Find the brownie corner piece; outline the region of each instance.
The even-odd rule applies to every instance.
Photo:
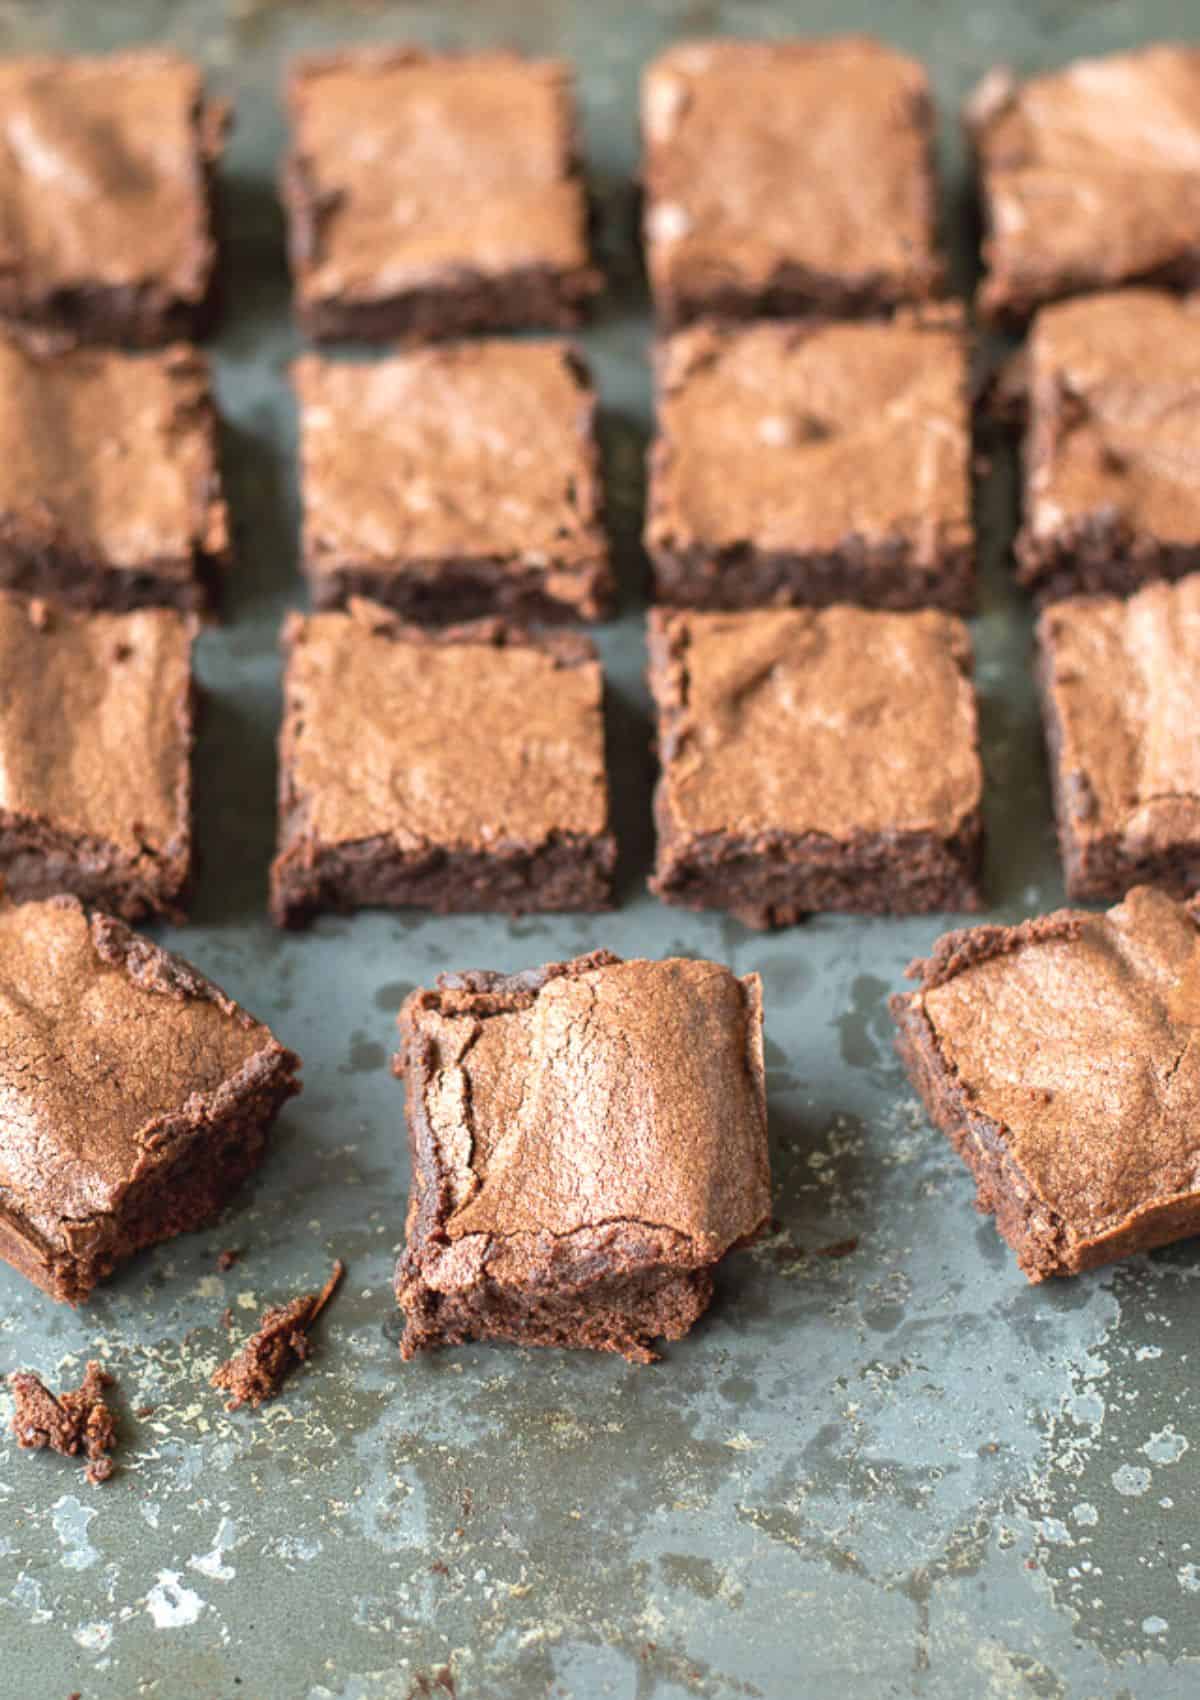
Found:
[[[926,301],[942,293],[945,272],[938,245],[933,103],[927,73],[920,63],[872,37],[851,35],[822,40],[699,40],[676,43],[646,67],[641,94],[647,268],[659,322],[676,327],[699,317],[752,318],[818,313],[836,318],[888,313],[901,303]]]
[[[900,1057],[933,1122],[946,1135],[974,1176],[979,1211],[991,1214],[1030,1281],[1078,1273],[1200,1232],[1194,1108],[1200,1090],[1199,1003],[1200,942],[1195,911],[1152,887],[1138,887],[1105,914],[1064,911],[1014,927],[984,926],[946,935],[909,971],[917,989],[891,999]]]
[[[1200,573],[1172,583],[1149,584],[1127,600],[1103,596],[1063,598],[1043,610],[1037,625],[1037,670],[1060,846],[1068,896],[1077,899],[1117,899],[1134,886],[1152,883],[1183,899],[1200,887],[1200,761],[1194,731],[1200,712]]]
[[[72,896],[23,903],[0,902],[0,985],[3,1001],[0,1089],[7,1107],[0,1223],[0,1256],[56,1299],[78,1304],[121,1262],[139,1250],[201,1225],[217,1213],[261,1160],[269,1127],[283,1103],[298,1090],[299,1059],[199,972],[110,916],[88,911]]]
[[[1200,226],[1193,203],[1190,161],[1200,146],[1200,48],[1167,41],[1077,62],[1023,81],[1001,66],[987,74],[967,102],[964,118],[977,169],[983,224],[983,279],[976,298],[979,315],[986,323],[1020,326],[1046,301],[1139,283],[1194,289],[1200,280]]]
[[[828,910],[903,914],[979,907],[983,840],[981,763],[970,636],[961,619],[935,611],[899,614],[837,607],[722,613],[655,609],[650,616],[650,686],[657,713],[660,772],[654,806],[659,845],[651,888],[664,901],[694,909],[724,909],[758,929],[792,924],[810,913]]]
[[[426,340],[491,330],[574,327],[602,283],[589,252],[588,214],[570,66],[558,59],[526,59],[514,53],[438,54],[402,45],[309,57],[294,63],[286,86],[293,136],[283,179],[296,310],[303,328],[316,340]]]
[[[280,742],[279,846],[271,877],[271,912],[280,925],[300,924],[322,908],[423,907],[437,912],[600,910],[610,906],[616,847],[610,824],[601,667],[590,639],[573,632],[535,634],[497,619],[434,630],[408,625],[380,605],[354,599],[349,609],[291,618],[286,629],[285,710]]]
[[[213,317],[217,267],[214,180],[229,122],[229,106],[206,98],[200,66],[168,49],[148,48],[101,56],[11,58],[0,65],[0,96],[7,118],[8,144],[0,161],[0,214],[6,234],[0,277],[0,317],[88,342],[146,347],[201,335]]]
[[[1200,498],[1191,471],[1200,420],[1200,296],[1177,297],[1159,289],[1131,288],[1054,303],[1037,313],[1028,342],[1028,418],[1024,451],[1024,514],[1015,548],[1019,579],[1042,605],[1066,594],[1129,594],[1153,579],[1175,579],[1200,567]]]
[[[170,609],[144,609],[125,614],[84,614],[0,590],[0,880],[8,896],[20,900],[67,892],[132,921],[151,914],[182,920],[193,869],[191,768],[196,695],[190,662],[197,622]]]
[[[887,323],[808,321],[692,325],[665,340],[658,354],[659,427],[650,456],[645,545],[653,566],[655,600],[661,604],[721,609],[847,603],[894,610],[934,606],[969,614],[975,599],[975,545],[971,511],[971,434],[966,333],[961,311],[951,304],[901,313]]]
[[[304,566],[316,607],[341,607],[354,594],[386,603],[411,621],[457,623],[487,616],[551,623],[598,620],[611,612],[615,588],[604,519],[595,391],[588,367],[575,345],[561,338],[530,342],[488,338],[407,350],[364,367],[307,356],[292,368],[299,402]]]
[[[405,1250],[397,1265],[396,1292],[407,1319],[401,1354],[478,1339],[613,1351],[635,1361],[652,1361],[654,1340],[682,1338],[711,1302],[713,1270],[727,1252],[755,1238],[769,1219],[770,1195],[761,1023],[761,988],[756,974],[740,979],[718,964],[696,960],[628,961],[602,952],[510,976],[488,973],[451,974],[409,997],[400,1019],[402,1046],[396,1070],[404,1078],[413,1174]]]

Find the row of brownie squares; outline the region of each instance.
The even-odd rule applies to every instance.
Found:
[[[881,322],[696,324],[674,334],[660,347],[658,433],[651,452],[645,539],[658,603],[713,608],[848,602],[883,608],[941,607],[968,613],[975,602],[966,331],[953,307]],[[476,339],[400,352],[363,366],[307,356],[297,361],[304,566],[317,607],[365,594],[422,623],[498,614],[520,620],[598,619],[612,610],[614,591],[596,436],[596,395],[581,357],[569,343]],[[37,350],[0,338],[0,585],[96,608],[162,604],[200,612],[212,605],[231,556],[207,363],[197,351]],[[1029,340],[1025,512],[1016,547],[1019,576],[1042,601],[1077,591],[1127,593],[1152,577],[1176,577],[1200,564],[1200,501],[1187,471],[1200,405],[1200,314],[1193,299],[1130,289],[1056,304],[1040,312]]]
[[[560,61],[523,59],[511,53],[435,54],[405,46],[341,52],[297,63],[287,82],[293,136],[282,178],[299,317],[314,336],[379,339],[573,323],[601,283],[591,256],[570,69]],[[676,325],[699,316],[862,315],[938,297],[946,272],[938,246],[933,102],[923,66],[872,37],[817,40],[680,42],[645,69],[642,88],[646,249],[651,286],[662,321]],[[91,338],[142,343],[197,334],[211,312],[216,272],[212,182],[230,112],[206,97],[198,68],[173,54],[149,50],[99,59],[15,59],[0,65],[0,91],[11,141],[0,164],[0,201],[12,240],[0,276],[0,314]],[[986,224],[981,315],[1020,322],[1048,299],[1135,282],[1189,283],[1200,267],[1200,226],[1192,207],[1189,162],[1200,140],[1200,50],[1161,43],[1019,81],[1003,70],[988,75],[966,108]]]
[[[659,845],[651,889],[672,904],[731,911],[753,926],[788,924],[815,910],[898,913],[978,907],[983,838],[981,769],[969,633],[960,618],[935,610],[896,614],[841,605],[822,610],[651,611],[648,638],[661,774],[654,803]],[[271,873],[271,910],[282,925],[327,909],[409,905],[439,912],[599,910],[611,904],[617,848],[610,821],[602,670],[591,641],[579,633],[533,633],[500,619],[435,630],[406,623],[382,605],[354,597],[349,608],[287,618],[277,854]],[[164,609],[85,614],[0,591],[0,871],[16,897],[68,891],[132,919],[151,912],[182,916],[192,871],[191,768],[195,693],[189,666],[192,618]],[[1200,703],[1200,574],[1121,598],[1064,598],[1040,617],[1039,668],[1061,843],[1070,894],[1104,898],[1145,880],[1182,893],[1200,885],[1200,778],[1192,730]]]

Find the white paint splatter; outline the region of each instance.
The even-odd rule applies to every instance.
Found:
[[[1193,1593],[1200,1593],[1200,1567],[1193,1563],[1187,1563],[1178,1568],[1177,1577],[1180,1585],[1185,1591]]]
[[[1116,1491],[1126,1497],[1137,1497],[1145,1493],[1151,1485],[1151,1472],[1146,1467],[1123,1464],[1111,1474],[1111,1482]]]
[[[96,1563],[101,1555],[88,1538],[89,1525],[97,1514],[96,1508],[83,1505],[77,1497],[68,1495],[59,1498],[51,1508],[52,1525],[64,1550],[61,1560],[63,1567],[74,1570],[84,1570]]]
[[[1074,1521],[1082,1526],[1096,1526],[1099,1522],[1099,1514],[1096,1507],[1088,1502],[1080,1502],[1073,1507],[1072,1514]]]
[[[78,1625],[73,1634],[73,1639],[84,1651],[99,1653],[106,1651],[112,1643],[113,1635],[113,1627],[111,1623],[101,1622],[91,1622]]]
[[[224,1562],[225,1553],[237,1544],[237,1531],[235,1523],[228,1518],[222,1518],[215,1535],[213,1548],[208,1553],[193,1555],[188,1561],[189,1567],[204,1575],[223,1582],[234,1580],[236,1569]]]
[[[1140,1450],[1154,1463],[1165,1465],[1176,1464],[1188,1449],[1188,1440],[1170,1425],[1152,1435]]]
[[[1062,1521],[1053,1517],[1047,1517],[1040,1520],[1039,1531],[1043,1539],[1054,1544],[1069,1546],[1073,1544],[1073,1538],[1070,1532]]]
[[[1166,1620],[1158,1616],[1149,1616],[1142,1620],[1142,1633],[1153,1636],[1163,1635],[1168,1631],[1169,1625]]]
[[[145,1605],[157,1628],[164,1629],[185,1627],[197,1622],[206,1604],[194,1591],[183,1586],[180,1572],[159,1571],[158,1581],[146,1596]]]
[[[1138,1347],[1134,1355],[1136,1360],[1140,1362],[1157,1359],[1162,1356],[1162,1348],[1154,1345]]]

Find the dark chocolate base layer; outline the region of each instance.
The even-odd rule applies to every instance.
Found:
[[[866,546],[860,539],[847,538],[844,545],[832,554],[764,552],[747,545],[713,551],[699,546],[653,552],[654,601],[665,605],[727,611],[767,607],[809,606],[824,607],[846,602],[879,610],[908,611],[932,607],[969,616],[975,608],[975,561],[971,547],[948,548],[933,565],[915,563],[908,543]]]
[[[1094,516],[1084,522],[1065,524],[1049,538],[1035,539],[1027,529],[1019,534],[1014,547],[1018,582],[1031,591],[1039,607],[1068,596],[1083,595],[1130,596],[1146,584],[1158,580],[1174,581],[1200,568],[1200,540],[1193,546],[1172,546],[1145,538],[1132,538],[1101,516]]]
[[[0,540],[0,587],[28,596],[57,601],[73,609],[123,613],[145,607],[167,607],[202,616],[211,615],[217,608],[226,559],[199,552],[188,562],[150,563],[136,570],[115,568],[67,548],[47,546],[15,536],[10,524]]]
[[[583,568],[555,569],[554,562],[533,567],[499,559],[456,559],[439,562],[396,563],[393,569],[309,565],[306,570],[315,610],[344,609],[352,598],[360,597],[380,603],[414,624],[457,624],[495,616],[521,624],[601,621],[612,612],[614,592],[611,568],[603,559]]]
[[[944,269],[936,262],[925,279],[908,283],[884,274],[854,278],[818,272],[793,264],[777,266],[769,285],[757,290],[730,280],[714,280],[708,287],[659,288],[655,297],[656,318],[662,331],[674,331],[700,319],[737,322],[765,318],[802,318],[843,319],[888,318],[904,306],[936,300],[944,290]]]
[[[113,844],[84,835],[73,835],[51,829],[46,824],[15,820],[0,814],[0,878],[6,895],[20,902],[67,893],[130,922],[149,916],[161,916],[179,924],[186,918],[186,901],[192,873],[190,844],[171,843],[161,854],[148,849],[131,856]]]
[[[588,303],[597,286],[591,269],[565,273],[539,265],[497,276],[466,272],[448,275],[444,281],[378,298],[357,301],[341,298],[306,301],[297,296],[296,317],[300,329],[314,342],[356,341],[374,343],[443,340],[481,332],[574,328],[584,320]]]
[[[599,912],[611,907],[613,872],[617,854],[615,838],[606,833],[593,838],[560,837],[541,845],[490,851],[458,851],[432,847],[419,854],[400,850],[387,838],[310,853],[306,846],[284,849],[274,862],[271,875],[271,913],[278,926],[302,925],[320,911],[348,912],[362,908],[423,908],[439,914],[493,912],[512,915],[561,911]]]

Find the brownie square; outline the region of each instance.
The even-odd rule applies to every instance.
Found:
[[[931,321],[903,315],[893,323],[762,323],[746,327],[693,326],[671,337],[660,350],[658,432],[650,457],[646,547],[652,560],[655,599],[663,603],[727,609],[786,604],[824,605],[846,601],[882,608],[908,609],[930,605],[968,613],[974,602],[974,541],[971,521],[970,434],[965,340],[960,315],[940,313]]]
[[[67,891],[131,920],[152,913],[179,920],[192,871],[191,775],[194,711],[190,661],[194,622],[172,610],[142,610],[122,615],[81,615],[0,591],[0,878],[8,895],[21,900]]]
[[[213,180],[228,125],[228,107],[206,99],[199,67],[167,50],[138,50],[101,58],[28,58],[0,61],[0,105],[5,115],[5,146],[0,152],[0,315],[87,341],[150,345],[200,335],[212,316],[217,252],[213,211]]]
[[[580,356],[568,343],[484,340],[416,350],[367,365],[337,364],[314,357],[301,358],[293,368],[299,402],[304,564],[316,607],[338,607],[357,594],[386,603],[411,620],[454,623],[494,614],[518,620],[595,620],[609,612],[613,595],[595,428],[596,396]]]
[[[1041,602],[1076,593],[1128,594],[1152,578],[1176,578],[1200,566],[1200,489],[1195,478],[1196,441],[1200,431],[1200,296],[1181,299],[1150,290],[1129,290],[1051,305],[1037,315],[1028,344],[1028,419],[1025,451],[1023,524],[1015,546],[1019,578]]]
[[[725,614],[650,612],[650,684],[657,711],[661,775],[654,800],[659,846],[651,888],[665,901],[692,909],[724,909],[755,928],[792,924],[810,912],[830,910],[899,914],[980,907],[982,779],[969,631],[959,619],[936,612],[884,614],[842,607]]]
[[[87,912],[74,897],[0,907],[0,1256],[55,1298],[76,1304],[131,1253],[198,1226],[214,1216],[263,1156],[267,1130],[281,1106],[296,1090],[299,1059],[192,967],[107,916]]]
[[[1020,325],[1042,302],[1141,281],[1192,289],[1200,280],[1200,49],[1179,44],[1157,44],[1124,53],[1088,59],[1020,83],[1006,68],[990,72],[969,100],[964,118],[977,165],[984,228],[983,255],[985,274],[976,301],[984,321]]]
[[[396,1292],[407,1319],[400,1352],[408,1359],[424,1348],[483,1339],[620,1352],[632,1361],[653,1361],[653,1340],[684,1336],[711,1301],[714,1268],[729,1251],[753,1239],[770,1217],[760,980],[701,960],[628,961],[600,952],[510,976],[484,972],[442,975],[435,990],[416,990],[400,1012],[402,1048],[394,1069],[404,1080],[412,1167],[406,1248],[397,1265]]]
[[[347,612],[290,617],[285,627],[285,709],[280,744],[279,850],[272,869],[271,912],[280,925],[301,923],[318,910],[417,906],[438,912],[595,910],[609,907],[616,846],[610,830],[603,719],[603,675],[592,643],[580,635],[536,636],[495,621],[432,633],[406,625],[380,606],[356,600]]]
[[[1142,887],[1104,915],[1065,910],[1015,927],[982,926],[939,938],[930,957],[909,967],[918,989],[891,999],[900,1056],[934,1123],[946,1134],[975,1177],[978,1210],[993,1214],[1029,1280],[1073,1274],[1200,1232],[1200,1044],[1200,941],[1193,911],[1154,888]]]
[[[927,76],[921,64],[866,36],[818,41],[690,41],[668,48],[644,73],[642,96],[647,269],[660,321],[674,327],[703,314],[739,318],[819,312],[836,318],[887,312],[900,303],[925,301],[942,293],[943,267],[937,246],[933,108]]]
[[[207,362],[199,352],[182,347],[136,355],[96,349],[37,351],[0,337],[0,586],[82,607],[121,610],[157,604],[200,613],[212,609],[230,554],[227,511],[219,486],[216,421]]]
[[[287,87],[293,141],[283,180],[297,313],[303,329],[314,338],[381,340],[445,337],[477,330],[572,326],[601,282],[589,259],[587,199],[581,172],[571,69],[558,60],[528,60],[508,52],[435,56],[411,46],[340,53],[303,60],[294,66]]]
[[[1154,884],[1184,898],[1200,886],[1200,574],[1176,583],[1151,585],[1128,600],[1100,597],[1063,599],[1044,611],[1037,626],[1038,672],[1060,845],[1069,897],[1114,900],[1136,885]]]

